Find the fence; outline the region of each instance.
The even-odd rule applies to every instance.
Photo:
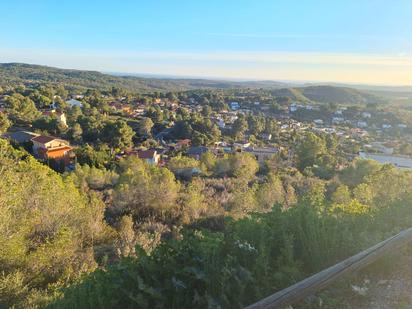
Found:
[[[245,309],[254,309],[283,308],[295,304],[310,295],[328,286],[332,283],[346,274],[354,272],[361,269],[375,261],[389,252],[393,252],[412,241],[412,227],[392,237],[381,242],[351,257],[305,279],[287,288],[269,296],[253,304],[246,307]]]

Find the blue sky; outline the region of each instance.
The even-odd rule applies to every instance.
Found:
[[[412,84],[412,0],[385,1],[381,0],[312,1],[240,0],[215,0],[193,1],[185,0],[121,1],[13,0],[0,2],[0,62],[25,62],[51,65],[61,67],[121,72],[248,79],[305,80],[384,84]]]

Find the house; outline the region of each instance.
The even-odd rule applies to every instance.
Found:
[[[193,146],[195,147],[191,147],[186,151],[187,156],[191,157],[197,160],[199,160],[203,154],[208,152],[209,150],[207,147],[203,146]]]
[[[137,152],[137,156],[141,159],[145,161],[150,164],[156,165],[159,164],[160,158],[160,154],[158,154],[156,150],[152,149],[150,150],[138,150]]]
[[[83,108],[83,104],[82,102],[75,99],[69,99],[71,100],[67,100],[66,103],[71,107],[77,106],[81,108],[82,106]]]
[[[371,117],[371,113],[367,112],[362,112],[362,117],[366,119],[372,118]]]
[[[132,108],[129,104],[125,104],[120,102],[113,101],[115,102],[110,102],[109,105],[114,111],[123,112],[127,114],[131,114],[133,112]]]
[[[263,162],[279,152],[277,148],[269,147],[249,147],[244,150],[244,151],[253,155],[254,155],[259,163],[265,163]]]
[[[224,120],[220,118],[218,119],[217,120],[217,124],[220,129],[221,129],[225,128],[226,124]]]
[[[251,145],[249,141],[237,141],[233,143],[233,148],[236,150],[241,150],[245,148],[250,147]]]
[[[239,110],[240,106],[238,102],[230,102],[230,106],[231,110],[235,111],[238,110]]]
[[[261,139],[265,140],[266,141],[270,141],[272,138],[272,134],[268,133],[263,133],[261,134],[260,135]]]
[[[41,135],[34,137],[30,140],[33,142],[33,152],[35,156],[39,158],[44,160],[53,159],[57,161],[63,161],[67,165],[69,164],[73,156],[72,149],[74,149],[70,146],[68,141],[56,137],[50,136]]]
[[[313,122],[318,125],[323,125],[323,120],[321,119],[315,119]]]
[[[58,121],[58,122],[64,124],[67,128],[67,120],[64,112],[60,112],[55,110],[56,109],[52,109],[50,110],[42,111],[42,115],[48,117],[56,117]]]
[[[333,117],[332,119],[332,123],[335,124],[339,124],[343,123],[345,119],[342,117]]]
[[[180,149],[188,147],[191,145],[191,140],[189,139],[181,139],[183,140],[179,140],[176,142],[175,149],[179,150]]]
[[[289,109],[290,109],[290,113],[291,111],[292,113],[297,111],[298,110],[298,106],[296,104],[292,104]]]

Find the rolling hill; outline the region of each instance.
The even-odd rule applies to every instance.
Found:
[[[346,87],[340,87],[324,85],[322,86],[312,86],[292,88],[286,88],[274,90],[272,91],[273,95],[280,96],[287,96],[294,100],[303,101],[310,101],[324,103],[332,102],[344,104],[346,103],[350,104],[363,103],[382,103],[385,101],[380,97],[368,92]]]
[[[126,76],[105,74],[100,72],[94,71],[63,69],[45,66],[19,63],[4,63],[0,65],[0,85],[4,85],[10,83],[22,83],[26,85],[48,83],[63,83],[66,87],[79,90],[89,88],[109,89],[113,87],[124,88],[131,91],[138,92],[169,91],[180,91],[198,89],[233,89],[240,88],[263,89],[270,90],[274,96],[286,96],[299,101],[310,101],[324,103],[330,102],[343,103],[379,103],[383,102],[380,96],[375,95],[367,91],[360,90],[347,87],[341,87],[326,85],[313,85],[301,87],[294,87],[294,85],[272,81],[234,81],[199,79],[165,78],[150,78],[127,75]]]

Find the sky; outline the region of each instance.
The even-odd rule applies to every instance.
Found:
[[[249,80],[306,81],[401,85],[412,85],[412,0],[404,0],[205,0],[201,1],[189,0],[98,0],[16,0],[10,1],[0,0],[0,62],[21,62],[69,68],[115,72]]]

